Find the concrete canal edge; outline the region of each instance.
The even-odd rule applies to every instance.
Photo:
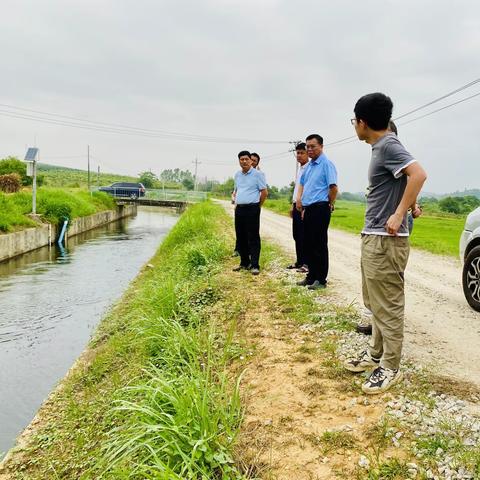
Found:
[[[53,243],[58,233],[58,225],[43,224],[33,228],[28,228],[17,232],[0,235],[0,262]],[[108,210],[99,212],[89,216],[76,218],[72,220],[68,231],[68,236],[70,237],[115,221],[125,217],[135,215],[137,211],[137,204],[129,205],[118,205],[115,210]]]

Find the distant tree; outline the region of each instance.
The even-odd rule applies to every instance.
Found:
[[[364,194],[355,193],[347,192],[341,192],[343,193],[339,194],[338,199],[349,201],[362,202],[363,204],[366,200],[366,198]]]
[[[278,187],[274,186],[267,185],[268,193],[268,198],[272,200],[278,199],[282,197],[281,196]]]
[[[185,189],[189,190],[193,190],[195,185],[193,180],[188,178],[184,178],[182,181],[182,184]]]
[[[214,190],[219,183],[219,182],[215,180],[211,180],[203,179],[203,181],[197,183],[197,189],[200,191],[209,192]]]
[[[167,169],[162,171],[160,175],[160,179],[166,182],[170,182],[181,183],[184,179],[188,179],[194,182],[194,177],[192,173],[188,170],[181,170],[177,168],[175,169]]]
[[[234,189],[234,182],[233,178],[229,178],[223,183],[218,183],[213,186],[212,191],[212,192],[222,196],[230,197],[230,196]]]
[[[437,203],[440,201],[437,198],[433,197],[420,197],[419,199],[419,203],[423,205],[423,204],[430,203],[428,204]]]
[[[158,188],[159,186],[159,180],[157,176],[153,173],[150,171],[144,171],[146,172],[141,172],[139,175],[139,180],[145,187],[146,188]]]
[[[280,196],[285,197],[290,197],[294,194],[293,193],[295,186],[295,182],[292,181],[288,186],[285,186],[283,187],[279,190]]]
[[[472,195],[468,195],[460,197],[454,197],[450,196],[442,199],[437,203],[441,211],[457,214],[464,214],[469,213],[480,205],[480,199]]]

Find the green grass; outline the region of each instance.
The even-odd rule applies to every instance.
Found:
[[[420,218],[415,220],[413,233],[410,239],[410,243],[414,247],[428,251],[432,253],[454,256],[458,256],[459,252],[459,241],[465,222],[465,216],[461,215],[442,215],[425,213]],[[363,228],[364,220],[365,204],[340,200],[336,202],[334,214],[332,214],[331,227],[343,230],[351,233],[359,234]],[[265,207],[284,215],[288,215],[291,208],[291,204],[287,199],[273,200],[266,200]]]
[[[8,467],[14,478],[44,479],[49,478],[76,479],[239,479],[244,478],[236,466],[232,454],[242,414],[240,407],[237,380],[228,374],[231,360],[241,355],[241,346],[233,342],[235,323],[242,310],[223,298],[223,289],[217,284],[217,275],[223,268],[223,262],[229,261],[230,249],[226,213],[218,206],[206,201],[187,209],[150,262],[154,268],[145,268],[126,293],[122,300],[103,321],[91,345],[90,363],[76,369],[44,409],[44,420],[19,464],[10,463]],[[216,307],[219,311],[215,315],[208,313]]]
[[[24,211],[18,207],[12,199],[12,195],[5,194],[0,192],[0,232],[7,232],[23,228],[35,226],[35,222],[26,216]]]
[[[88,184],[88,172],[85,170],[73,169],[54,166],[46,164],[40,164],[38,170],[39,175],[43,177],[44,186],[54,187],[79,188],[87,188]],[[91,183],[92,186],[105,185],[109,185],[115,182],[139,182],[138,177],[129,176],[106,173],[100,173],[99,177],[96,172],[92,171],[90,175]]]
[[[65,215],[71,219],[90,215],[103,210],[113,209],[115,205],[114,200],[104,192],[95,192],[90,195],[87,191],[54,189],[46,187],[38,188],[37,199],[37,213],[42,215],[46,220],[52,223],[58,223]],[[36,225],[27,215],[32,211],[32,195],[30,190],[23,190],[13,194],[5,194],[0,192],[0,231],[8,232]]]
[[[405,462],[396,458],[380,461],[373,467],[369,469],[367,474],[363,475],[360,475],[360,478],[367,480],[404,480],[408,478],[411,478],[408,472],[408,468]]]

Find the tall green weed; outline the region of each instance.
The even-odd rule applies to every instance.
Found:
[[[220,269],[221,263],[228,255],[227,243],[219,228],[218,219],[224,215],[220,208],[206,201],[187,210],[161,246],[158,256],[164,260],[138,292],[132,304],[138,316],[131,318],[135,337],[131,348],[144,349],[146,365],[142,376],[131,385],[118,392],[115,406],[111,412],[111,424],[118,425],[108,433],[109,443],[105,446],[103,458],[94,469],[101,478],[158,479],[243,479],[234,463],[232,452],[241,416],[238,386],[227,377],[226,370],[229,356],[225,355],[229,341],[223,332],[223,326],[216,326],[205,319],[205,307],[214,304],[221,296],[212,282],[213,274]]]

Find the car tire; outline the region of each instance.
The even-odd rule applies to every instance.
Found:
[[[475,246],[468,254],[465,260],[462,277],[463,290],[468,303],[475,310],[480,312],[480,246]]]
[[[137,194],[135,193],[131,193],[130,195],[130,199],[135,200],[138,198]]]

